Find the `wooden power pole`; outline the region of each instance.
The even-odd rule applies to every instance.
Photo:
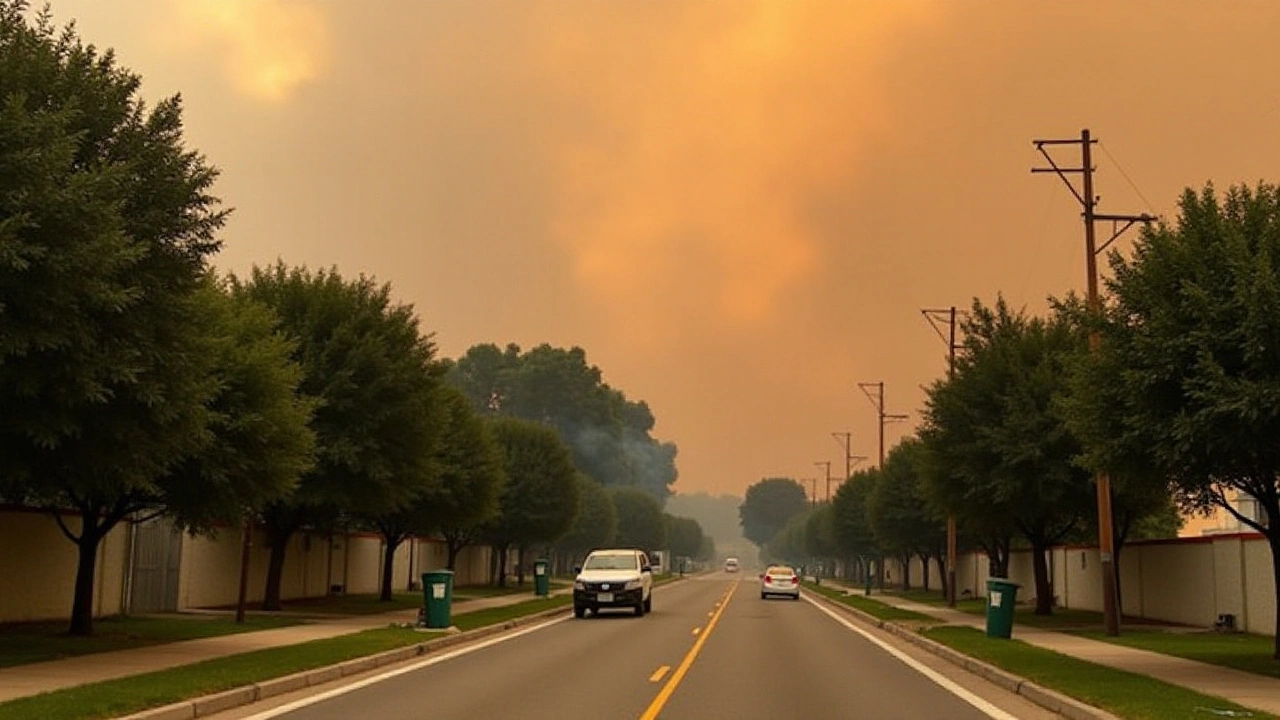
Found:
[[[1098,292],[1097,257],[1115,240],[1136,223],[1149,223],[1157,219],[1149,215],[1117,215],[1096,213],[1098,199],[1094,192],[1093,180],[1092,145],[1098,141],[1092,138],[1088,129],[1083,129],[1079,138],[1065,139],[1033,140],[1033,144],[1049,163],[1049,167],[1032,167],[1032,173],[1055,173],[1065,184],[1082,206],[1085,235],[1088,309],[1094,313],[1101,313],[1101,300]],[[1120,634],[1120,609],[1117,605],[1118,581],[1114,561],[1114,523],[1110,477],[1105,471],[1098,471],[1096,477],[1100,561],[1102,576],[1105,632],[1111,637]],[[1079,167],[1061,167],[1046,150],[1046,146],[1077,145],[1081,151],[1081,163]],[[1095,224],[1100,221],[1112,221],[1112,233],[1110,238],[1099,247],[1096,241]],[[1096,352],[1100,344],[1100,336],[1093,330],[1089,336],[1090,350]],[[1070,175],[1080,175],[1082,187],[1078,191]]]

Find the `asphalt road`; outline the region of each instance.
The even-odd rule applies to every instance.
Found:
[[[531,720],[559,720],[570,716],[600,720],[713,720],[719,718],[833,718],[975,720],[1046,720],[1057,716],[879,631],[871,630],[809,600],[760,599],[755,577],[720,573],[692,578],[655,590],[653,613],[639,619],[626,610],[584,619],[557,620],[510,637],[411,662],[335,688],[316,688],[219,716],[257,720],[345,720],[365,718],[383,720],[527,718]]]

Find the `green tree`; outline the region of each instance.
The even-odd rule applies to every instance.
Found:
[[[859,575],[865,576],[870,570],[870,563],[880,556],[881,552],[877,545],[870,521],[867,508],[871,494],[880,477],[879,469],[858,470],[837,489],[832,501],[832,521],[834,537],[840,555],[845,558],[855,560],[859,570]]]
[[[804,488],[795,480],[788,478],[766,478],[748,487],[742,504],[739,508],[739,515],[744,534],[750,541],[761,547],[765,546],[791,518],[807,510],[809,505]]]
[[[230,296],[225,283],[211,276],[198,292],[202,306],[207,310],[213,333],[206,343],[206,355],[212,364],[217,387],[209,403],[208,442],[198,451],[170,469],[162,481],[164,506],[181,527],[209,530],[214,524],[250,516],[267,503],[284,500],[293,492],[302,474],[314,465],[315,436],[309,425],[315,403],[298,393],[303,371],[291,358],[296,346],[275,329],[277,320],[270,309],[247,298]]]
[[[664,514],[666,529],[667,546],[673,558],[680,557],[696,557],[702,547],[703,533],[702,529],[698,522],[691,518],[674,516],[669,514]]]
[[[438,447],[435,465],[440,482],[415,499],[410,511],[415,532],[438,532],[445,541],[447,552],[446,569],[455,570],[458,555],[464,548],[479,541],[486,524],[498,515],[500,495],[506,483],[504,457],[487,422],[473,411],[467,399],[454,388],[444,388],[440,403],[445,414],[444,434]]]
[[[961,515],[972,512],[982,528],[993,512],[1003,515],[1032,547],[1037,614],[1052,614],[1053,596],[1045,552],[1080,526],[1094,506],[1095,496],[1090,476],[1075,462],[1082,448],[1065,423],[1058,406],[1067,391],[1067,368],[1085,351],[1085,336],[1078,325],[1059,313],[1045,320],[1012,312],[1001,298],[992,309],[976,300],[964,326],[964,352],[957,357],[954,377],[936,382],[928,390],[923,434],[935,462],[951,469],[947,473],[926,472],[928,482],[953,485],[930,490],[930,495],[947,499],[942,506]]]
[[[1148,228],[1135,245],[1132,260],[1115,253],[1109,258],[1114,277],[1106,283],[1109,295],[1100,316],[1088,316],[1101,336],[1100,351],[1083,359],[1073,381],[1073,401],[1066,410],[1073,429],[1083,440],[1085,465],[1123,475],[1146,463],[1167,477],[1184,508],[1198,511],[1219,506],[1266,537],[1272,552],[1276,599],[1280,600],[1280,443],[1280,327],[1280,187],[1262,182],[1257,187],[1237,186],[1220,196],[1212,186],[1183,193],[1177,223]],[[1263,517],[1241,513],[1234,496],[1255,500]],[[1275,657],[1280,660],[1280,638],[1277,634]]]
[[[569,533],[559,540],[556,547],[558,552],[571,559],[578,558],[595,549],[609,546],[614,540],[617,534],[619,521],[616,509],[608,490],[599,483],[583,474],[577,473],[580,499],[580,510]]]
[[[835,513],[833,504],[827,503],[817,507],[806,519],[804,530],[804,544],[807,556],[825,561],[832,561],[840,558],[840,553],[835,534]]]
[[[177,463],[199,450],[209,441],[207,404],[217,388],[201,343],[208,329],[195,295],[226,214],[210,192],[217,173],[198,153],[183,148],[181,99],[171,96],[148,109],[139,96],[141,78],[117,64],[114,55],[84,44],[73,28],[55,28],[46,9],[29,20],[25,0],[0,0],[0,328],[0,482],[5,496],[49,509],[79,552],[70,629],[73,634],[91,634],[94,575],[99,543],[120,522],[135,513],[165,509],[161,484]],[[78,524],[64,521],[65,508],[79,516]]]
[[[600,368],[588,364],[585,351],[580,348],[562,349],[543,344],[524,352],[514,343],[501,350],[492,343],[474,346],[450,368],[449,380],[466,394],[476,409],[487,414],[515,417],[546,423],[554,427],[572,452],[575,467],[606,486],[631,486],[643,488],[661,501],[666,498],[677,475],[675,466],[676,446],[653,439],[654,416],[646,403],[629,401],[624,394],[604,383]]]
[[[919,440],[909,437],[893,448],[886,460],[881,482],[876,483],[872,489],[867,507],[868,516],[877,544],[883,551],[897,555],[903,563],[903,590],[910,590],[910,557],[917,556],[922,557],[924,569],[923,588],[929,590],[928,565],[930,559],[938,559],[942,577],[946,574],[944,558],[946,539],[945,523],[926,500],[923,491],[924,447]]]
[[[571,529],[580,507],[580,491],[570,453],[553,428],[539,423],[515,418],[502,418],[492,422],[491,426],[502,455],[507,481],[499,498],[499,513],[489,525],[486,534],[498,557],[497,580],[498,586],[505,586],[507,551],[513,547],[520,548],[522,558],[525,547],[537,543],[552,543]],[[522,567],[517,568],[523,580]]]
[[[619,547],[634,548],[649,552],[665,549],[667,543],[666,530],[661,505],[648,493],[637,488],[623,487],[610,488],[610,492],[618,518],[618,531],[615,542]]]
[[[798,567],[804,565],[809,557],[806,541],[806,528],[810,517],[814,514],[814,510],[807,509],[792,516],[786,523],[762,549],[761,558],[766,564],[784,563]]]
[[[412,306],[393,303],[389,285],[379,285],[369,278],[345,279],[335,269],[314,271],[277,264],[263,268],[255,267],[247,280],[232,279],[233,292],[271,306],[279,320],[279,327],[296,345],[294,357],[303,370],[302,392],[319,402],[312,423],[318,443],[317,462],[289,499],[269,504],[262,514],[271,547],[264,601],[266,609],[280,609],[280,585],[289,538],[304,525],[319,525],[336,517],[362,518],[374,523],[403,509],[439,481],[431,466],[445,419],[438,400],[442,367],[434,361],[435,347],[430,338],[422,336]]]
[[[394,553],[405,540],[416,534],[439,533],[445,539],[448,569],[454,570],[458,553],[469,544],[476,541],[484,522],[495,516],[497,511],[497,497],[505,480],[500,454],[482,419],[474,413],[465,397],[452,387],[441,387],[438,399],[442,420],[442,433],[431,468],[437,479],[408,503],[367,519],[384,538],[380,601],[391,602]]]

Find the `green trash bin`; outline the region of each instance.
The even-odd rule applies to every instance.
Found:
[[[987,582],[988,591],[986,617],[986,633],[989,637],[1009,639],[1012,633],[1017,592],[1020,585],[1003,578],[989,578]]]
[[[537,559],[534,563],[534,575],[535,595],[545,597],[549,595],[550,575],[549,570],[551,562],[547,559]]]
[[[447,570],[435,570],[422,573],[426,623],[426,627],[430,629],[446,629],[450,627],[451,617],[452,589],[454,572]]]

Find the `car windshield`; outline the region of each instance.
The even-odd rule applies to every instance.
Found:
[[[793,569],[789,567],[773,567],[767,571],[770,576],[791,576],[795,574]]]
[[[638,564],[635,555],[595,555],[588,557],[584,565],[584,570],[634,570],[638,568]]]

